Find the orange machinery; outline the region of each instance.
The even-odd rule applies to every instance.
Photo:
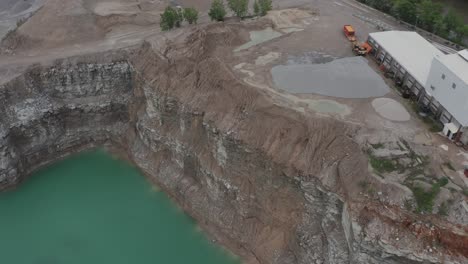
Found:
[[[353,51],[356,55],[363,56],[364,56],[369,53],[372,49],[372,48],[367,42],[363,43],[359,43],[356,38],[354,28],[350,25],[344,25],[343,29],[344,33],[347,38],[351,43]]]
[[[343,28],[345,36],[347,37],[349,41],[353,42],[356,41],[355,32],[354,28],[350,25],[344,25],[344,28]]]
[[[356,54],[354,55],[364,56],[369,53],[372,49],[372,47],[366,42],[360,44],[356,41],[352,43],[353,51]]]

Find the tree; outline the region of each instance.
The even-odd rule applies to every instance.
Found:
[[[184,8],[183,15],[184,19],[190,24],[197,23],[198,17],[198,11],[196,9],[192,8]]]
[[[241,19],[246,16],[248,9],[248,4],[249,0],[228,0],[228,5],[231,10],[235,13],[237,17],[241,18]]]
[[[455,42],[460,43],[462,43],[464,38],[467,37],[468,37],[468,24],[466,25],[461,25],[454,30],[455,34],[455,39],[454,37]]]
[[[170,6],[168,6],[163,13],[163,14],[159,15],[161,16],[160,23],[161,30],[166,31],[171,29],[178,24],[179,24],[180,27],[179,15],[177,11],[173,8]]]
[[[446,23],[445,22],[443,17],[441,16],[435,21],[433,29],[434,29],[434,33],[444,38],[448,38],[449,34]]]
[[[437,19],[442,16],[443,7],[442,5],[438,3],[434,3],[430,0],[424,0],[418,5],[418,9],[420,26],[425,29],[432,32],[434,27],[434,24]]]
[[[260,6],[257,0],[255,0],[253,6],[255,16],[259,16],[260,14]]]
[[[182,22],[183,22],[184,18],[183,9],[180,7],[179,6],[176,10],[176,16],[175,25],[176,27],[180,27]]]
[[[263,16],[267,14],[272,8],[272,1],[270,0],[259,0],[260,10],[261,15]]]
[[[463,21],[461,17],[457,15],[453,9],[450,9],[444,18],[444,21],[447,27],[447,30],[450,31],[454,30],[462,25],[463,25]]]
[[[211,20],[222,21],[224,21],[224,18],[226,14],[226,12],[223,1],[221,0],[213,0],[211,7],[208,14],[210,16]]]
[[[413,24],[416,22],[416,6],[414,2],[409,0],[397,0],[394,5],[392,9],[392,13],[398,18],[406,22]]]

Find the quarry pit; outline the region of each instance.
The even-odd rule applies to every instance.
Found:
[[[457,172],[467,156],[442,149],[443,139],[431,134],[394,90],[372,61],[354,56],[339,27],[351,20],[360,30],[358,37],[363,38],[376,28],[352,15],[363,12],[370,16],[379,16],[351,1],[274,1],[274,10],[263,18],[213,23],[206,15],[210,1],[177,1],[182,5],[194,5],[201,10],[199,25],[186,25],[170,32],[161,32],[158,25],[159,13],[167,5],[166,1],[95,0],[67,1],[49,0],[18,28],[2,40],[0,60],[0,142],[0,190],[21,189],[21,183],[37,170],[75,153],[97,148],[104,148],[133,164],[156,186],[166,192],[177,205],[193,218],[210,239],[241,258],[244,263],[409,263],[466,263],[468,247],[466,197],[463,193],[466,184]],[[419,181],[429,186],[428,180],[438,182],[441,174],[450,179],[435,200],[433,212],[418,214],[410,184]],[[346,91],[342,81],[331,78],[320,79],[322,71],[348,78],[347,73],[331,71],[344,66],[343,60],[362,68],[351,75],[359,76],[355,91]],[[396,169],[385,171],[371,165],[391,159]],[[292,69],[275,72],[290,65],[297,69],[303,81],[287,73]],[[452,201],[445,216],[437,215],[437,209],[450,200]],[[457,164],[453,171],[444,166],[449,159]],[[51,19],[59,7],[63,14]],[[47,28],[48,23],[61,26]]]

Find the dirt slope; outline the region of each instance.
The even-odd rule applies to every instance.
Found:
[[[30,18],[15,31],[10,34],[3,40],[1,45],[4,50],[13,50],[18,51],[30,49],[43,49],[89,42],[100,40],[104,39],[109,32],[127,30],[134,31],[141,27],[155,25],[159,20],[159,12],[164,8],[164,2],[160,1],[138,0],[113,0],[48,0],[41,9]]]

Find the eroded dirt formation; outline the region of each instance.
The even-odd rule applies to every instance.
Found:
[[[7,114],[0,116],[0,188],[13,187],[38,167],[81,149],[108,144],[118,149],[151,179],[171,195],[185,211],[192,215],[212,237],[243,258],[246,263],[377,263],[462,263],[466,261],[468,240],[464,227],[457,227],[443,221],[433,221],[375,201],[365,201],[352,186],[369,174],[367,158],[352,136],[358,127],[329,118],[304,114],[277,104],[267,92],[247,85],[235,77],[224,61],[234,48],[244,42],[238,37],[246,34],[238,24],[226,25],[211,25],[168,37],[156,36],[137,48],[60,60],[50,65],[36,66],[0,87],[0,111]]]

